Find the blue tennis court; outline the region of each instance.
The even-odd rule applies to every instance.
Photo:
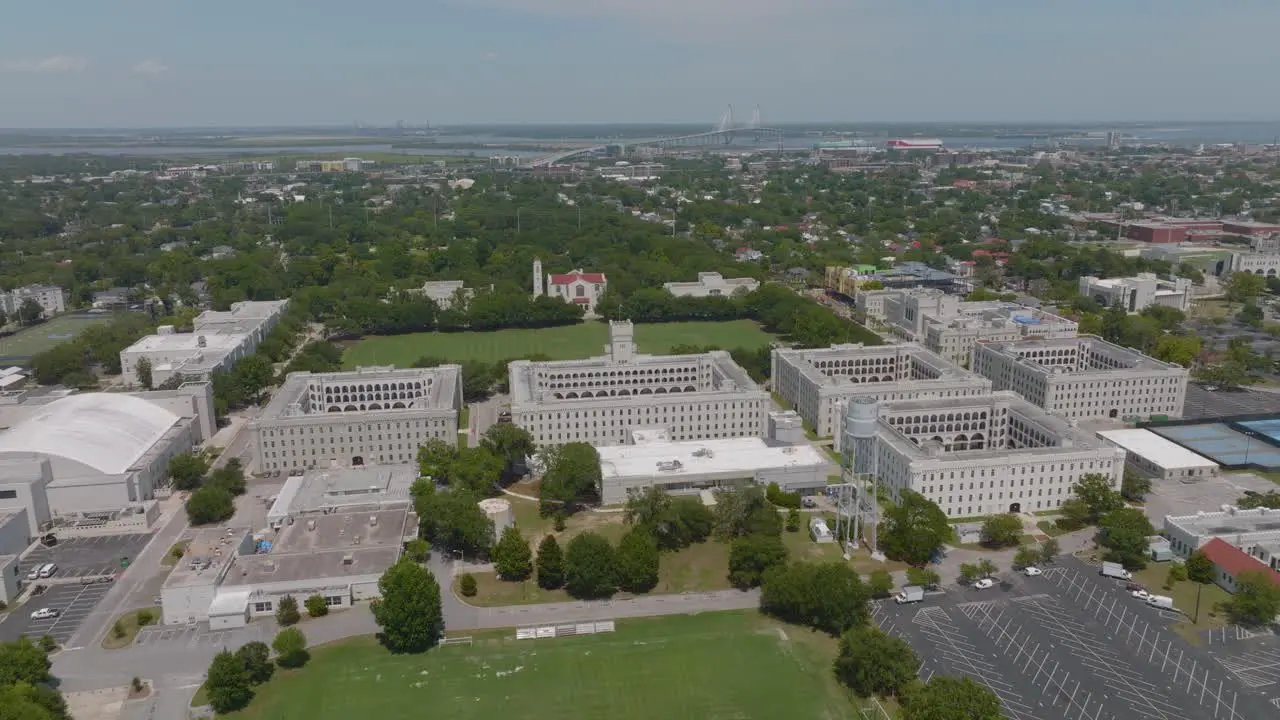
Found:
[[[1259,420],[1239,422],[1235,424],[1258,433],[1280,442],[1280,418],[1271,418]]]
[[[1147,428],[1153,432],[1224,465],[1238,466],[1251,464],[1267,467],[1280,467],[1280,449],[1263,440],[1242,433],[1221,422],[1198,425],[1183,425]],[[1280,419],[1266,419],[1240,424],[1266,437],[1277,437],[1271,433],[1280,434]]]

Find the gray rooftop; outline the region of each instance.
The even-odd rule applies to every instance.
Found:
[[[277,555],[317,552],[331,550],[351,550],[381,546],[399,547],[403,540],[409,513],[408,507],[397,509],[380,510],[371,512],[352,512],[324,514],[298,518],[293,524],[283,526],[272,543],[270,554]]]
[[[1231,508],[1226,511],[1202,512],[1195,515],[1179,516],[1166,516],[1166,521],[1198,536],[1227,536],[1280,531],[1280,510],[1263,508],[1248,510]]]
[[[327,410],[323,406],[323,393],[328,390],[338,390],[352,383],[372,383],[396,388],[411,395],[421,394],[404,401],[405,408],[393,408],[394,402],[388,398],[382,411],[425,408],[444,410],[453,409],[457,389],[461,381],[461,365],[443,365],[434,368],[416,369],[398,369],[391,366],[361,367],[353,371],[326,373],[292,372],[260,416],[262,420],[282,419],[301,416],[326,414]],[[312,406],[313,392],[317,398],[317,406]]]
[[[417,477],[417,468],[413,465],[388,465],[307,471],[304,475],[288,478],[269,514],[269,518],[299,515],[338,509],[361,507],[377,508],[397,504],[408,504],[411,500],[409,489]]]
[[[990,342],[981,344],[983,348],[1017,360],[1021,364],[1049,374],[1080,375],[1103,373],[1127,370],[1170,370],[1186,372],[1184,368],[1149,357],[1135,350],[1108,342],[1098,337],[1085,335],[1075,338],[1036,339],[1013,342]],[[1075,365],[1041,363],[1026,353],[1053,350],[1075,351],[1079,353],[1079,362]],[[1097,364],[1091,356],[1098,356],[1112,363],[1117,367],[1111,367]]]
[[[340,550],[314,553],[279,556],[274,553],[241,557],[226,577],[222,587],[233,588],[237,586],[311,580],[322,582],[360,576],[379,575],[398,561],[400,548],[395,547],[376,547],[344,551]]]

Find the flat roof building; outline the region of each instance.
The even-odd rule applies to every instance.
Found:
[[[845,418],[844,445],[852,447],[853,472],[878,475],[880,484],[896,498],[902,489],[910,489],[932,500],[950,517],[969,517],[1003,513],[1033,512],[1055,509],[1072,496],[1074,486],[1083,474],[1096,473],[1107,477],[1118,491],[1123,475],[1124,452],[1009,392],[995,392],[983,396],[883,402],[865,396],[850,403]]]
[[[685,297],[732,296],[736,291],[749,292],[756,290],[759,286],[759,281],[753,278],[723,278],[719,272],[699,272],[696,281],[690,282],[669,282],[664,284],[664,288],[675,297]]]
[[[1160,415],[1172,418],[1181,417],[1189,374],[1186,368],[1152,358],[1134,350],[1110,343],[1093,335],[1076,338],[1035,340],[1001,343],[980,343],[975,347],[973,368],[975,372],[991,380],[994,390],[1012,390],[1047,411],[1072,420],[1133,418]]]
[[[1130,313],[1137,313],[1149,306],[1156,305],[1170,307],[1186,312],[1191,306],[1193,281],[1185,278],[1160,279],[1154,273],[1141,273],[1132,277],[1104,279],[1092,276],[1080,277],[1078,281],[1078,294],[1095,299],[1103,307],[1119,307]]]
[[[664,427],[674,440],[699,440],[766,436],[768,429],[769,395],[724,351],[674,356],[638,355],[633,339],[634,329],[629,321],[610,322],[610,343],[605,349],[606,355],[583,360],[542,362],[516,361],[509,364],[512,423],[529,431],[537,444],[554,446],[570,442],[587,442],[599,447],[626,444],[632,428]]]
[[[933,352],[959,365],[968,366],[972,363],[972,349],[977,342],[1014,341],[1033,338],[1068,338],[1077,336],[1078,326],[1076,322],[1039,309],[1005,301],[965,301],[961,296],[925,288],[880,292],[875,296],[879,301],[879,314],[876,318],[885,324],[893,334],[903,339],[920,343]]]
[[[1280,544],[1280,510],[1266,508],[1242,509],[1227,504],[1218,509],[1182,516],[1165,516],[1163,526],[1164,534],[1169,538],[1172,549],[1181,557],[1186,558],[1214,538],[1220,538],[1229,544],[1256,556],[1258,548],[1274,547]]]
[[[727,439],[672,442],[662,440],[599,448],[602,477],[600,492],[603,505],[625,504],[630,491],[659,485],[674,494],[696,494],[705,489],[748,481],[761,485],[776,483],[786,492],[810,492],[825,488],[833,468],[829,458],[809,444],[774,446],[759,438],[743,437]]]
[[[154,335],[143,337],[120,353],[122,376],[130,385],[137,383],[137,366],[144,358],[150,363],[153,386],[159,386],[177,374],[190,381],[208,379],[213,372],[228,369],[238,360],[253,353],[260,342],[278,322],[288,304],[287,300],[275,301],[249,301],[234,303],[229,311],[205,311],[195,318],[193,333],[177,333],[172,325],[160,326]]]
[[[1219,471],[1218,464],[1146,429],[1119,429],[1098,432],[1097,435],[1126,451],[1126,463],[1141,475],[1161,480],[1176,480],[1184,482],[1195,482],[1217,475]]]
[[[41,307],[41,318],[48,318],[65,311],[65,296],[61,287],[50,285],[28,285],[4,292],[0,292],[0,308],[8,318],[12,319],[17,317],[19,309],[28,299],[33,301]]]
[[[300,602],[311,595],[321,595],[331,609],[348,608],[356,600],[378,597],[377,580],[399,559],[403,543],[417,535],[417,523],[404,480],[417,474],[410,468],[363,468],[336,473],[314,472],[292,480],[273,505],[270,527],[257,532],[244,528],[199,530],[161,590],[164,623],[179,624],[208,620],[213,628],[243,626],[249,619],[274,613],[282,596],[291,595]]]
[[[397,369],[393,367],[372,367],[333,373],[292,372],[257,420],[250,424],[259,471],[275,473],[321,468],[416,463],[417,448],[429,439],[439,439],[453,446],[457,443],[458,411],[462,404],[461,368],[457,364],[421,369]]]
[[[774,388],[813,428],[819,437],[838,435],[845,405],[854,397],[872,397],[886,401],[988,395],[991,391],[991,381],[978,376],[914,343],[884,346],[836,345],[829,348],[796,350],[779,348],[772,351],[772,376]]]

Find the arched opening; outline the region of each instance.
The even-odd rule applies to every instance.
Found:
[[[1118,409],[1114,408],[1112,408],[1109,412],[1108,417],[1111,418],[1116,418],[1118,415]]]
[[[349,404],[344,407],[344,411],[349,412],[354,412],[359,409],[353,404]]]
[[[361,456],[353,456],[352,461],[352,466],[364,466],[364,458]]]
[[[1010,504],[1009,508],[1009,512],[1014,514],[1021,513],[1021,505],[1018,501]]]
[[[402,402],[397,402],[392,405],[392,409],[405,409],[406,405]]]
[[[333,405],[328,408],[328,412],[341,412],[341,408],[339,406]]]

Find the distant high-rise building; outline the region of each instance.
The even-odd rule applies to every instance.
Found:
[[[1120,133],[1116,131],[1109,131],[1106,136],[1106,141],[1108,149],[1118,149],[1120,146]]]

